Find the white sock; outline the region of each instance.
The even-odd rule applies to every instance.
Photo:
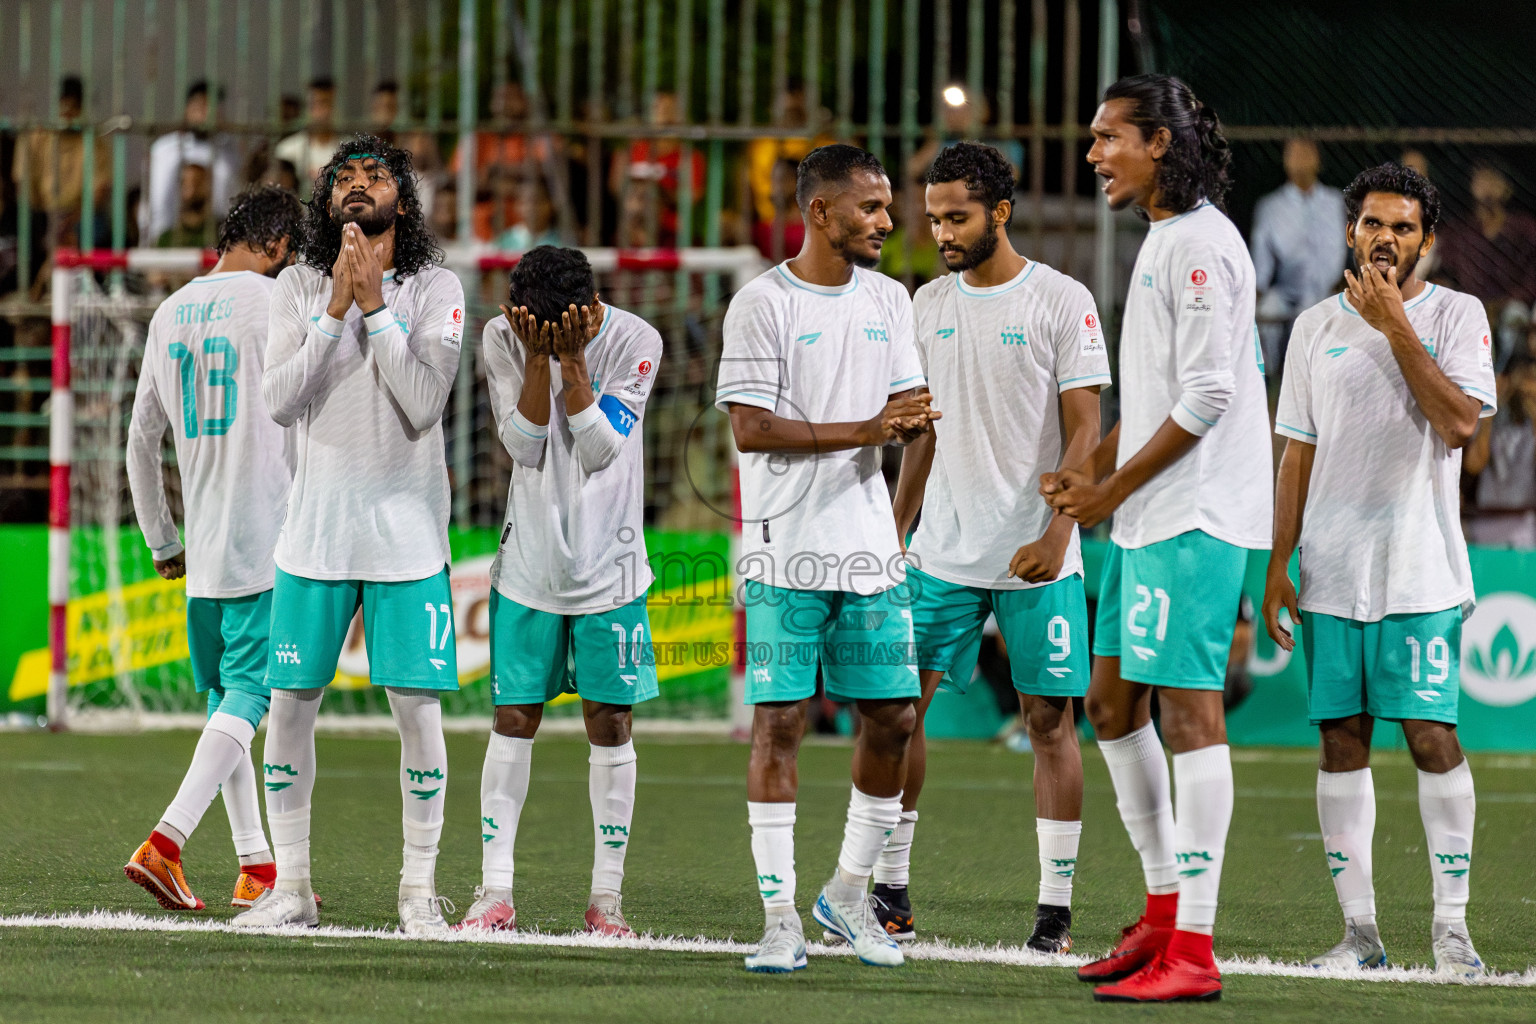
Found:
[[[609,747],[590,745],[589,762],[589,792],[595,833],[592,892],[618,895],[621,889],[635,800],[637,770],[635,753],[632,740],[619,746]]]
[[[909,884],[910,866],[910,855],[915,829],[919,817],[918,810],[901,811],[899,821],[881,851],[874,867],[873,878],[876,883],[898,887],[905,887]]]
[[[256,731],[243,719],[216,711],[206,722],[185,777],[174,799],[164,813],[160,825],[169,827],[185,837],[191,836],[223,783],[241,760],[248,758],[249,745]]]
[[[1351,924],[1374,925],[1376,912],[1372,871],[1372,851],[1376,814],[1373,780],[1370,768],[1346,772],[1318,771],[1316,792],[1319,817],[1327,863],[1346,922]]]
[[[843,882],[851,886],[867,887],[877,859],[899,822],[901,814],[900,794],[889,797],[876,797],[860,792],[855,785],[852,789],[845,827],[845,835],[837,864]]]
[[[316,771],[314,739],[315,724],[324,690],[320,687],[300,690],[273,689],[263,759],[263,772],[267,812],[277,870],[276,888],[308,894],[310,890],[310,827],[311,803]]]
[[[748,801],[749,824],[752,830],[751,843],[757,874],[757,883],[765,909],[770,912],[794,908],[796,880],[794,856],[794,827],[796,816],[796,803],[766,803]]]
[[[517,738],[492,732],[483,768],[481,792],[482,884],[483,888],[509,891],[513,888],[515,843],[519,820],[527,795],[531,770],[533,739]]]
[[[1036,818],[1040,868],[1040,881],[1038,902],[1043,905],[1070,908],[1082,825],[1081,821],[1064,821]]]
[[[401,897],[430,897],[436,895],[434,873],[443,823],[447,768],[446,748],[442,730],[440,698],[437,691],[392,688],[386,688],[390,706],[401,740],[401,780],[404,847],[399,893]]]
[[[1173,756],[1176,801],[1174,850],[1180,877],[1176,926],[1178,930],[1211,934],[1214,926],[1224,851],[1234,803],[1234,788],[1228,744],[1218,744]]]
[[[267,842],[260,815],[260,801],[255,772],[247,749],[222,785],[221,790],[235,851],[242,865],[272,863],[272,854]]]
[[[1456,768],[1440,775],[1418,771],[1420,812],[1426,835],[1432,874],[1434,909],[1433,934],[1437,938],[1454,925],[1464,930],[1469,893],[1470,871],[1476,804],[1473,780],[1468,762],[1464,759]]]
[[[1105,759],[1115,789],[1120,816],[1141,858],[1147,890],[1150,894],[1163,895],[1180,891],[1174,857],[1174,817],[1170,794],[1170,781],[1167,760],[1154,728],[1149,724],[1117,740],[1100,740],[1098,745]]]

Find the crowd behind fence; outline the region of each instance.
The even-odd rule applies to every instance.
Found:
[[[341,137],[368,130],[412,151],[431,227],[449,248],[516,252],[544,243],[635,249],[752,246],[766,262],[793,256],[803,235],[792,189],[796,162],[817,143],[844,139],[871,147],[891,169],[896,226],[882,268],[913,288],[942,271],[923,216],[921,174],[941,146],[972,136],[999,145],[1020,171],[1014,230],[1019,248],[1091,284],[1111,332],[1141,233],[1131,219],[1106,210],[1083,159],[1098,88],[1158,57],[1147,41],[1160,5],[1069,0],[871,0],[408,0],[356,6],[315,0],[16,0],[0,12],[0,195],[0,470],[6,520],[41,518],[47,477],[48,269],[55,248],[207,247],[233,194],[250,181],[277,182],[305,195]],[[1283,370],[1285,332],[1298,311],[1336,288],[1345,263],[1339,186],[1364,164],[1388,158],[1419,166],[1447,192],[1447,215],[1426,276],[1483,298],[1495,330],[1502,410],[1467,453],[1466,496],[1475,540],[1536,546],[1536,336],[1529,327],[1536,294],[1536,220],[1530,215],[1530,138],[1513,133],[1304,130],[1232,122],[1239,183],[1233,212],[1248,234],[1259,271],[1261,332],[1273,382]],[[647,421],[648,442],[667,454],[648,486],[648,522],[677,527],[712,527],[675,456],[705,435],[710,466],[728,459],[728,438],[704,416],[729,281],[720,274],[622,273],[604,280],[605,297],[651,318],[667,338],[669,358]],[[489,430],[481,367],[467,359],[448,428],[459,525],[493,525],[504,490],[505,460]],[[179,281],[174,276],[106,276],[98,284],[140,315]],[[494,313],[506,275],[465,273],[476,325]]]

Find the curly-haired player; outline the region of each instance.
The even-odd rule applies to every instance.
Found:
[[[1141,858],[1148,891],[1146,911],[1108,956],[1079,970],[1080,979],[1111,983],[1094,990],[1097,1000],[1151,1001],[1219,998],[1222,989],[1211,940],[1234,791],[1221,697],[1248,550],[1269,548],[1272,454],[1254,314],[1254,271],[1245,243],[1219,205],[1226,190],[1230,152],[1217,118],[1179,78],[1151,73],[1120,80],[1107,89],[1091,126],[1095,140],[1088,154],[1111,208],[1133,207],[1151,223],[1133,272],[1121,333],[1121,421],[1081,466],[1042,478],[1050,504],[1087,527],[1115,516],[1097,607],[1093,674],[1086,707],[1114,784],[1122,820]],[[1172,750],[1177,809],[1171,804],[1168,763],[1149,714],[1153,688],[1160,697],[1162,736]]]
[[[294,469],[290,432],[272,420],[260,389],[274,276],[291,262],[303,210],[293,193],[268,185],[238,195],[221,230],[216,267],[171,295],[157,310],[149,327],[128,436],[127,469],[136,514],[160,576],[166,579],[186,578],[188,642],[196,689],[207,694],[208,720],[180,789],[153,832],[125,866],[125,873],[170,910],[204,907],[187,884],[180,852],[221,787],[241,868],[232,903],[247,906],[274,883],[276,871],[262,826],[249,745],[268,706],[268,636],[274,577],[273,551],[283,520]],[[181,545],[165,494],[161,463],[162,437],[168,428],[173,435],[185,501],[186,545]]]
[[[1304,311],[1293,327],[1275,428],[1287,441],[1277,480],[1275,531],[1263,610],[1269,634],[1286,650],[1296,642],[1277,617],[1282,606],[1303,626],[1310,715],[1322,734],[1317,800],[1326,858],[1346,921],[1344,940],[1311,962],[1317,966],[1353,969],[1382,966],[1387,960],[1376,922],[1372,869],[1375,800],[1369,758],[1375,720],[1399,721],[1418,772],[1419,801],[1433,883],[1432,945],[1438,971],[1473,978],[1486,970],[1470,941],[1466,921],[1475,815],[1474,781],[1456,734],[1461,621],[1474,602],[1473,580],[1459,517],[1461,449],[1472,441],[1480,417],[1494,415],[1496,400],[1489,325],[1482,303],[1472,296],[1420,281],[1414,270],[1433,245],[1440,201],[1432,184],[1412,170],[1385,163],[1361,173],[1344,193],[1350,221],[1345,231],[1359,274],[1346,273],[1347,290]],[[1298,542],[1302,550],[1299,599],[1287,569]]]
[[[331,681],[350,622],[361,607],[372,683],[384,687],[402,740],[401,783],[405,848],[398,903],[402,930],[415,934],[447,930],[435,892],[434,869],[442,825],[446,767],[438,694],[458,687],[448,563],[449,485],[440,420],[458,368],[464,323],[463,292],[457,277],[436,264],[439,254],[423,221],[408,154],[369,135],[346,140],[319,176],[308,210],[300,264],[282,273],[272,299],[270,339],[262,389],[275,420],[297,428],[298,470],[276,554],[270,682],[275,694],[265,753],[267,805],[277,864],[277,885],[235,922],[247,927],[317,923],[310,885],[310,805],[315,779],[314,728],[324,686]]]
[[[951,273],[922,287],[913,298],[917,345],[934,399],[949,411],[939,431],[922,434],[904,454],[894,507],[899,535],[905,538],[921,506],[922,518],[908,550],[915,563],[908,573],[922,691],[898,824],[875,867],[875,894],[886,929],[901,940],[915,935],[907,888],[911,848],[926,765],[923,719],[940,682],[963,691],[974,669],[985,621],[993,614],[1009,651],[1012,674],[1032,746],[1040,865],[1039,901],[1029,947],[1046,953],[1070,949],[1071,900],[1081,829],[1082,767],[1071,703],[1088,688],[1087,612],[1077,528],[1072,519],[1051,510],[1038,493],[1039,473],[1080,463],[1100,438],[1099,390],[1110,382],[1108,354],[1094,301],[1087,289],[1070,277],[1015,252],[1007,236],[1015,184],[1014,170],[999,149],[963,141],[940,152],[926,176],[926,208],[933,236]]]

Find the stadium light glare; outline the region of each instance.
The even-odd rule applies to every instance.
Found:
[[[958,85],[952,85],[945,88],[943,92],[943,98],[948,105],[952,107],[960,107],[965,105],[967,101],[966,91]]]

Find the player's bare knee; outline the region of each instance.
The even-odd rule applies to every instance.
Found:
[[[1068,745],[1076,738],[1070,698],[1049,698],[1020,694],[1021,709],[1024,713],[1027,734],[1034,750],[1051,749]]]
[[[1412,758],[1418,770],[1433,774],[1442,774],[1455,768],[1466,758],[1460,745],[1454,726],[1447,723],[1408,720],[1402,723],[1405,738]]]
[[[805,710],[803,702],[788,704],[759,704],[755,706],[752,727],[752,744],[754,758],[760,753],[771,756],[793,758],[798,749],[805,727]]]
[[[597,746],[620,746],[630,741],[632,734],[632,706],[584,701],[584,721],[589,742]]]
[[[1320,725],[1320,769],[1326,772],[1341,772],[1358,771],[1369,767],[1370,749],[1370,728],[1358,715],[1352,718],[1326,721]]]
[[[531,705],[502,705],[496,707],[493,723],[493,731],[501,735],[523,739],[533,739],[542,720],[543,705],[533,704]]]

